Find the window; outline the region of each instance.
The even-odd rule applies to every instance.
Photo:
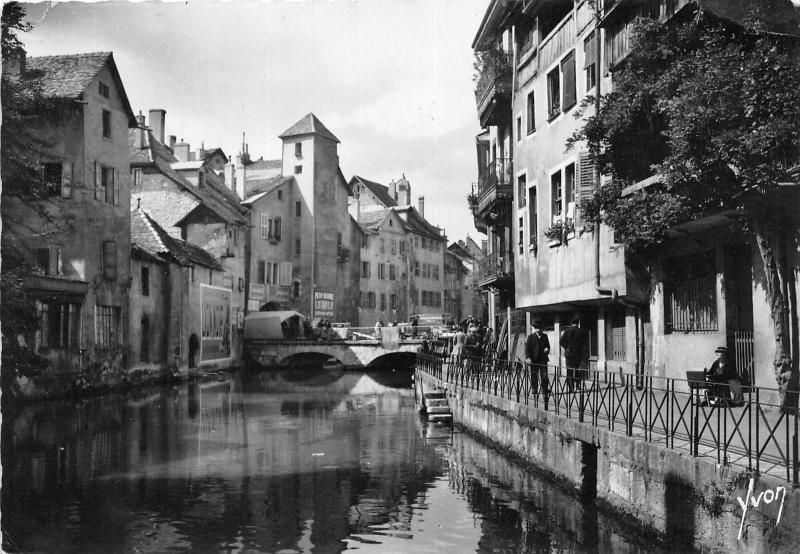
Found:
[[[277,198],[278,200],[282,200],[283,198],[283,190],[278,190],[277,193]]]
[[[562,215],[563,206],[562,202],[563,198],[561,172],[559,171],[551,176],[551,212],[553,223]]]
[[[270,218],[269,220],[268,214],[261,213],[260,216],[260,238],[266,239],[270,237],[271,231],[272,222]]]
[[[439,280],[440,278],[439,266],[438,265],[434,265],[432,266],[433,272],[433,279],[435,280]]]
[[[597,52],[597,42],[595,39],[595,33],[593,30],[584,41],[584,67],[586,90],[588,92],[596,86],[597,74],[596,60]]]
[[[558,68],[554,68],[551,72],[547,74],[548,106],[548,118],[552,119],[559,115],[561,106],[560,85],[560,76]]]
[[[274,224],[274,228],[273,239],[277,241],[281,241],[281,218],[277,217],[275,220]]]
[[[516,124],[517,137],[517,141],[520,141],[522,138],[522,121],[521,117],[517,117]]]
[[[141,186],[142,182],[142,169],[140,168],[134,168],[132,171],[132,183],[134,187],[138,187]]]
[[[380,296],[380,310],[386,310],[386,295],[383,293],[381,293]]]
[[[427,279],[428,277],[428,265],[427,263],[423,263],[422,266],[422,278]]]
[[[397,244],[395,239],[391,239],[390,246],[391,244],[391,253],[392,255],[396,255],[397,253]]]
[[[526,175],[523,174],[518,177],[517,190],[517,194],[518,208],[524,208],[526,205]]]
[[[519,254],[523,254],[524,250],[524,218],[520,217],[518,220],[518,244]]]
[[[534,186],[528,190],[529,199],[528,204],[529,219],[528,217],[529,225],[529,247],[537,248],[538,224],[536,193],[536,187]]]
[[[62,268],[61,249],[57,247],[44,247],[36,249],[37,265],[44,270],[46,275],[58,275],[62,273]]]
[[[390,309],[395,310],[397,309],[397,295],[395,294],[391,294],[390,297]]]
[[[427,239],[426,237],[422,237],[422,249],[426,249],[428,248]]]
[[[143,314],[141,318],[140,327],[140,362],[147,363],[150,361],[149,351],[150,349],[150,342],[149,337],[150,333],[149,318],[148,314]]]
[[[343,247],[343,239],[342,234],[341,232],[337,232],[337,248],[340,249]]]
[[[565,113],[577,103],[576,79],[576,72],[575,53],[573,49],[560,63],[563,80],[563,104],[562,108]]]
[[[295,241],[294,254],[296,255],[300,255],[301,253],[301,239],[296,237]]]
[[[194,266],[190,266],[189,268],[190,276],[190,280],[191,282],[195,282],[195,268]]]
[[[102,249],[103,267],[103,276],[105,279],[114,280],[117,276],[117,243],[113,240],[103,241]]]
[[[265,275],[266,267],[264,260],[258,260],[257,265],[257,277],[256,282],[262,284],[266,283],[266,273]]]
[[[606,350],[606,358],[612,360],[625,361],[625,317],[624,310],[616,309],[609,309],[605,316]]]
[[[370,265],[368,261],[362,261],[362,278],[369,278],[370,276]]]
[[[379,263],[378,270],[379,268],[378,277],[378,278],[382,280],[386,278],[385,271],[385,265],[387,265],[383,263]]]
[[[416,276],[420,276],[420,265],[419,261],[415,261],[414,264],[414,275]]]
[[[666,267],[670,268],[665,281],[665,298],[666,302],[665,319],[666,331],[696,332],[713,331],[718,330],[717,315],[716,274],[713,250],[697,254],[667,261]]]
[[[302,157],[302,143],[298,142],[299,143],[295,143],[295,156],[298,157]]]
[[[107,110],[103,109],[102,112],[102,133],[104,138],[111,138],[112,134],[111,125],[111,112]]]
[[[367,249],[369,244],[368,235],[364,234],[363,234],[361,238],[361,248],[363,249]]]
[[[405,255],[406,251],[406,244],[405,240],[400,240],[399,245],[399,251],[400,255]]]
[[[80,304],[57,301],[38,302],[39,320],[39,346],[44,348],[59,349],[65,349],[79,346],[80,338]]]
[[[389,280],[396,280],[396,266],[393,264],[389,264]]]
[[[276,262],[265,262],[264,264],[265,268],[264,272],[266,277],[265,284],[277,285],[279,284],[280,268],[280,263]]]
[[[575,215],[575,164],[573,163],[565,167],[564,172],[564,201],[567,212],[566,216],[570,219],[573,219]]]
[[[373,292],[368,292],[367,295],[367,307],[371,309],[374,309],[376,305],[375,293]]]
[[[99,348],[112,348],[120,345],[120,320],[121,308],[116,306],[95,305],[95,346]]]
[[[379,246],[380,244],[379,249],[380,253],[384,253],[385,251],[385,240],[382,236],[380,239]]]
[[[300,201],[296,201],[295,204],[295,217],[301,217],[301,203]]]
[[[534,91],[530,91],[527,96],[527,127],[526,125],[527,134],[532,134],[535,130],[535,110]]]
[[[295,299],[300,297],[301,285],[300,281],[294,281],[292,287],[292,295]]]
[[[302,174],[303,168],[303,166],[301,165],[297,165],[295,166],[294,167],[294,174]]]
[[[62,175],[63,171],[62,163],[58,162],[54,162],[52,163],[46,163],[42,164],[42,176],[44,181],[46,194],[49,196],[61,196]]]
[[[99,94],[105,98],[109,98],[110,94],[110,89],[108,85],[102,82],[99,82]]]
[[[95,186],[95,199],[117,205],[119,202],[119,183],[115,178],[115,172],[114,168],[105,166],[96,162],[94,164]]]
[[[149,268],[145,266],[141,266],[141,292],[142,296],[149,296],[150,285],[149,280]]]

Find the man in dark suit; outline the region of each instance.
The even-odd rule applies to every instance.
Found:
[[[543,324],[539,320],[533,323],[534,331],[527,338],[525,348],[526,359],[530,372],[532,386],[531,389],[534,394],[538,393],[539,382],[541,384],[541,390],[547,400],[549,393],[549,381],[547,373],[547,368],[549,359],[550,345],[548,336],[543,331]]]
[[[567,389],[572,392],[579,384],[579,380],[585,379],[588,368],[589,340],[589,335],[587,331],[579,327],[580,320],[577,316],[572,318],[571,324],[562,334],[560,340],[560,345],[564,349],[567,369]]]

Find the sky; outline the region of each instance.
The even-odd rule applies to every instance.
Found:
[[[134,113],[160,107],[166,110],[166,134],[191,143],[191,147],[221,147],[231,157],[240,150],[244,131],[251,158],[280,159],[280,134],[311,111],[340,139],[340,166],[347,180],[355,174],[384,184],[404,174],[411,184],[413,200],[425,195],[425,218],[445,229],[450,242],[469,235],[478,240],[466,198],[477,176],[475,136],[479,131],[474,94],[472,42],[489,0],[307,0],[231,1],[210,0],[160,3],[150,2],[39,3],[25,4],[33,30],[21,37],[30,56],[112,50]]]

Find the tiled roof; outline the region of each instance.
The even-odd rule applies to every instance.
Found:
[[[267,160],[259,159],[246,164],[247,170],[254,169],[282,169],[282,159],[271,160]]]
[[[172,237],[143,210],[137,208],[131,212],[131,242],[148,254],[164,258],[170,257],[182,265],[201,265],[213,269],[222,270],[221,266],[211,254],[201,248],[182,240]]]
[[[242,202],[242,204],[251,204],[286,183],[290,183],[294,181],[294,177],[290,176],[286,177],[282,176],[277,176],[266,179],[248,180],[246,185],[247,187],[246,198]]]
[[[229,198],[227,202],[222,198],[215,198],[212,192],[193,185],[177,170],[172,165],[180,163],[170,149],[156,139],[150,131],[146,131],[146,143],[145,148],[138,148],[137,143],[139,129],[132,129],[129,134],[129,147],[132,166],[154,165],[160,172],[178,185],[184,190],[198,199],[207,208],[224,221],[243,224],[247,224],[248,220]],[[178,220],[188,214],[176,214]]]
[[[361,212],[359,215],[358,223],[365,228],[375,228],[380,226],[386,218],[390,215],[391,211],[390,209],[384,209],[380,210]]]
[[[44,98],[61,99],[77,99],[88,87],[100,71],[108,64],[114,83],[122,101],[130,127],[136,127],[135,118],[113,58],[112,52],[95,52],[89,53],[34,57],[26,58],[26,77],[36,79],[41,85]]]
[[[354,180],[361,184],[376,196],[379,201],[387,208],[397,206],[397,202],[389,195],[388,187],[366,179],[357,175],[352,177],[349,188],[353,190]]]
[[[313,113],[309,113],[288,129],[281,134],[278,138],[285,138],[302,135],[311,134],[317,134],[338,143],[340,142],[338,138],[329,131]]]
[[[444,240],[443,236],[438,229],[421,216],[413,206],[394,207],[394,211],[398,213],[406,213],[407,217],[402,218],[405,226],[408,231],[419,235],[423,235],[438,240]]]

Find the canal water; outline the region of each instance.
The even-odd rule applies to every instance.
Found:
[[[2,515],[3,549],[7,552],[339,552],[350,549],[385,554],[397,552],[654,552],[658,547],[622,524],[528,469],[523,468],[459,430],[425,423],[417,414],[409,372],[389,371],[369,373],[319,371],[224,376],[217,380],[142,390],[81,401],[48,402],[2,413]]]

